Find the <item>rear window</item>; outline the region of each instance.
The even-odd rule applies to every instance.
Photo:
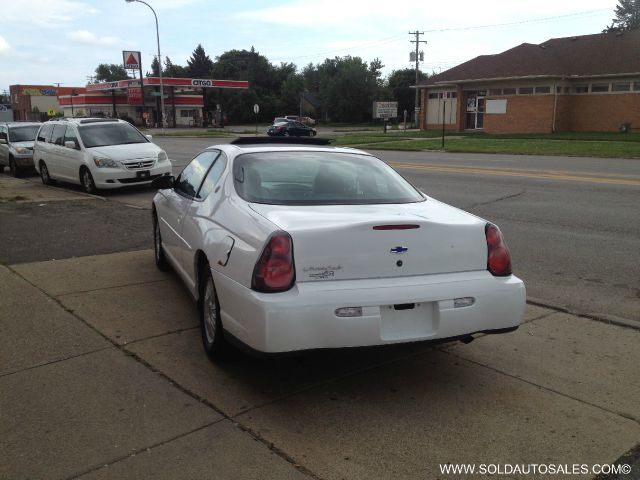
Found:
[[[139,131],[128,123],[120,123],[106,124],[102,123],[93,125],[81,126],[78,128],[79,134],[82,139],[85,148],[113,145],[144,143],[149,141]]]
[[[10,127],[9,130],[9,141],[13,142],[34,141],[40,126],[38,125],[34,125],[30,126]]]
[[[328,152],[286,151],[284,152],[265,152],[246,154],[237,157],[233,166],[235,188],[238,194],[247,202],[281,205],[389,204],[420,202],[426,200],[417,190],[385,163],[375,158],[363,155]]]

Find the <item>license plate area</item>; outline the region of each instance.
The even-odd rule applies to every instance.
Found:
[[[435,311],[437,302],[417,302],[415,303],[406,303],[380,306],[381,319],[380,330],[381,339],[389,341],[400,340],[407,340],[427,337],[435,334],[436,328],[436,316]]]
[[[148,170],[144,170],[146,171],[140,171],[136,172],[136,178],[141,179],[149,179],[150,177],[150,171]]]

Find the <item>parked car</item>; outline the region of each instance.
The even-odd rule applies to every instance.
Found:
[[[172,166],[165,151],[151,142],[151,136],[145,136],[128,122],[118,119],[86,118],[84,119],[67,119],[45,122],[41,127],[36,137],[33,159],[43,183],[48,184],[57,180],[78,184],[88,193],[94,193],[99,189],[111,189],[126,186],[148,184],[159,176],[171,174]]]
[[[10,172],[13,176],[18,177],[25,171],[33,168],[33,151],[35,136],[42,123],[36,122],[9,122],[0,125],[0,173],[4,171],[5,166],[9,167]]]
[[[315,129],[306,126],[298,122],[288,121],[273,124],[267,131],[268,136],[315,136],[317,133]]]
[[[300,117],[298,121],[303,124],[308,126],[312,126],[316,124],[317,123],[316,120],[310,117]]]
[[[361,150],[329,147],[318,139],[261,139],[243,138],[228,144],[209,147],[195,157],[175,180],[172,176],[158,178],[152,185],[159,188],[152,205],[155,264],[162,270],[173,267],[198,303],[202,342],[212,361],[223,357],[229,341],[253,351],[272,353],[324,348],[353,347],[463,337],[479,332],[502,333],[516,329],[522,320],[526,299],[524,283],[512,273],[510,253],[497,225],[440,202],[416,189],[384,162]]]

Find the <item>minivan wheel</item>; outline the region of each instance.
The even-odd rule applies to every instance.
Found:
[[[222,324],[220,317],[220,306],[209,265],[204,265],[201,273],[200,292],[199,311],[202,341],[206,353],[211,361],[217,362],[225,358],[228,352],[228,346],[224,338]]]
[[[44,161],[41,161],[39,165],[40,167],[40,176],[43,184],[46,185],[51,185],[52,181],[49,174],[48,169]]]
[[[97,194],[97,189],[94,180],[91,173],[87,167],[83,167],[80,171],[80,181],[84,191],[90,194]]]

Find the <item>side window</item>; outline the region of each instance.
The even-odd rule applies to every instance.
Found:
[[[7,128],[5,127],[0,127],[0,138],[3,139],[7,140]]]
[[[75,145],[74,149],[80,149],[78,140],[77,135],[73,127],[69,126],[68,126],[65,133],[64,142],[63,144],[67,142],[68,141],[73,141]]]
[[[51,124],[46,124],[41,127],[41,128],[38,133],[37,137],[37,141],[41,142],[45,142],[49,141],[50,136],[53,129],[53,125]]]
[[[221,176],[225,168],[227,163],[227,159],[225,153],[220,153],[220,154],[213,165],[210,169],[196,197],[196,198],[204,200],[211,192],[214,188]]]
[[[54,126],[54,128],[52,136],[50,141],[55,144],[58,145],[64,145],[64,139],[65,135],[66,125],[61,125],[59,124]]]
[[[205,151],[193,159],[184,169],[177,179],[174,189],[179,193],[194,198],[209,168],[220,153],[217,151]]]

